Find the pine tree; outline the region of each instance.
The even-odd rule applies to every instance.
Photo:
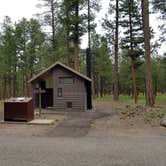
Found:
[[[113,55],[114,53],[114,63],[113,78],[114,82],[113,83],[113,91],[114,101],[116,101],[116,103],[119,99],[119,67],[118,63],[119,59],[119,25],[120,19],[119,21],[120,16],[119,9],[119,2],[121,1],[117,0],[115,1],[115,5],[113,0],[110,0],[108,13],[103,20],[102,26],[106,31],[106,37],[109,43],[109,47],[111,47],[112,53]],[[113,18],[113,13],[116,16],[114,17]]]
[[[56,32],[57,28],[58,30],[59,24],[59,16],[58,18],[59,12],[59,4],[58,0],[42,0],[41,4],[38,4],[38,7],[42,8],[41,7],[45,9],[46,10],[42,13],[37,15],[40,16],[41,16],[43,21],[42,20],[43,24],[43,25],[50,26],[51,28],[51,35],[49,35],[49,40],[51,43],[51,50],[50,48],[51,60],[49,61],[53,62],[52,61],[54,62],[58,60],[59,58],[59,56],[57,52],[57,47]]]
[[[100,95],[102,98],[104,95],[105,94],[110,94],[112,89],[112,62],[110,56],[110,50],[109,50],[107,41],[105,37],[99,35],[94,32],[93,31],[92,38],[92,47],[91,45],[92,53],[92,74],[94,82],[94,91],[96,96]]]
[[[137,103],[138,97],[136,78],[136,70],[139,66],[141,64],[139,58],[143,53],[141,44],[143,43],[143,32],[141,19],[141,15],[139,5],[136,0],[125,0],[120,3],[121,20],[120,24],[123,29],[123,32],[122,43],[121,43],[123,51],[125,51],[125,55],[131,58],[131,76],[132,80],[133,94],[135,103]]]
[[[119,44],[119,0],[116,0],[116,18],[115,25],[116,23],[115,32],[115,56],[114,60],[115,58],[114,71],[114,101],[118,101],[119,99],[119,94],[118,81],[119,83],[118,78],[118,60]]]
[[[143,0],[141,1],[142,5],[142,11],[143,25],[144,37],[145,53],[146,69],[146,105],[152,107],[154,106],[154,98],[152,82],[151,65],[150,47],[150,34],[149,17],[149,0]]]
[[[71,15],[71,12],[72,2],[67,0],[63,0],[61,4],[61,8],[59,16],[60,20],[61,23],[65,30],[65,34],[66,46],[66,64],[69,66],[71,66],[71,60],[70,51],[71,35],[71,17],[70,19]]]
[[[61,10],[59,14],[59,17],[61,25],[64,27],[66,35],[66,59],[68,65],[70,64],[71,66],[72,55],[70,52],[72,45],[71,41],[72,43],[73,41],[74,49],[74,68],[77,70],[79,70],[79,53],[80,47],[79,49],[80,40],[81,36],[85,34],[88,30],[89,34],[89,38],[90,40],[90,32],[94,27],[94,22],[93,24],[94,16],[94,10],[99,10],[99,7],[98,0],[97,1],[91,0],[92,1],[86,0],[77,0],[71,1],[63,0],[61,3]],[[90,45],[90,41],[89,40],[89,45]]]
[[[3,98],[14,96],[16,96],[16,90],[15,92],[16,86],[16,65],[17,67],[16,43],[14,33],[14,28],[11,20],[9,17],[5,17],[3,25],[3,29],[1,37],[1,49],[3,57],[2,58],[4,64],[3,79],[4,79],[3,84],[4,90],[3,94]]]

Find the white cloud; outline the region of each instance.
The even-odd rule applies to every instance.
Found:
[[[36,8],[36,5],[41,1],[39,0],[0,0],[0,22],[2,23],[5,16],[9,16],[12,20],[12,21],[16,21],[19,20],[24,17],[26,18],[30,18],[34,16],[35,14],[40,12],[40,9]],[[96,19],[98,22],[102,19],[107,11],[107,8],[109,4],[109,1],[107,0],[101,0],[102,6],[102,7],[101,11],[97,14]],[[150,19],[151,26],[155,29],[156,33],[158,31],[157,27],[159,23],[159,22],[154,16],[150,18]],[[82,48],[86,48],[88,44],[87,37],[87,35],[85,35],[82,39]],[[102,28],[99,24],[96,30],[98,33],[102,33]],[[162,53],[164,50],[166,46],[166,44],[160,49],[160,53]]]
[[[37,13],[37,11],[36,4],[40,1],[36,0],[0,0],[0,22],[2,22],[5,16],[9,16],[12,20],[12,21],[16,21],[21,19],[23,17],[30,18],[34,15],[33,14]]]

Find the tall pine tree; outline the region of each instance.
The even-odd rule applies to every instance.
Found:
[[[140,9],[139,3],[135,0],[123,0],[125,1],[121,1],[120,6],[121,17],[121,21],[120,24],[123,29],[123,35],[121,45],[123,52],[125,51],[125,55],[131,58],[131,73],[132,83],[133,95],[135,103],[137,103],[138,97],[138,90],[136,80],[136,70],[139,66],[141,64],[139,58],[143,53],[142,49],[143,37],[143,32]]]
[[[153,107],[154,105],[154,98],[152,82],[151,64],[151,57],[150,52],[151,54],[150,49],[151,51],[150,42],[150,33],[149,16],[149,0],[141,0],[142,6],[142,11],[143,25],[144,37],[145,53],[146,69],[146,105],[149,106]]]

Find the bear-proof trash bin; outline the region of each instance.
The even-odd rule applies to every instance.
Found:
[[[7,100],[4,103],[4,120],[7,121],[30,121],[34,119],[34,110],[33,99],[31,98],[11,98]]]

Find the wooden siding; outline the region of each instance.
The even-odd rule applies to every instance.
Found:
[[[56,111],[85,111],[87,107],[87,98],[85,81],[84,79],[63,68],[59,66],[58,66],[54,68],[53,73],[53,82],[54,92],[53,90],[54,96],[54,107]],[[72,84],[60,84],[59,81],[59,77],[73,77],[74,79],[74,83]],[[59,88],[62,88],[63,97],[58,97],[57,93],[57,89]],[[67,108],[67,102],[72,102],[72,108]]]

